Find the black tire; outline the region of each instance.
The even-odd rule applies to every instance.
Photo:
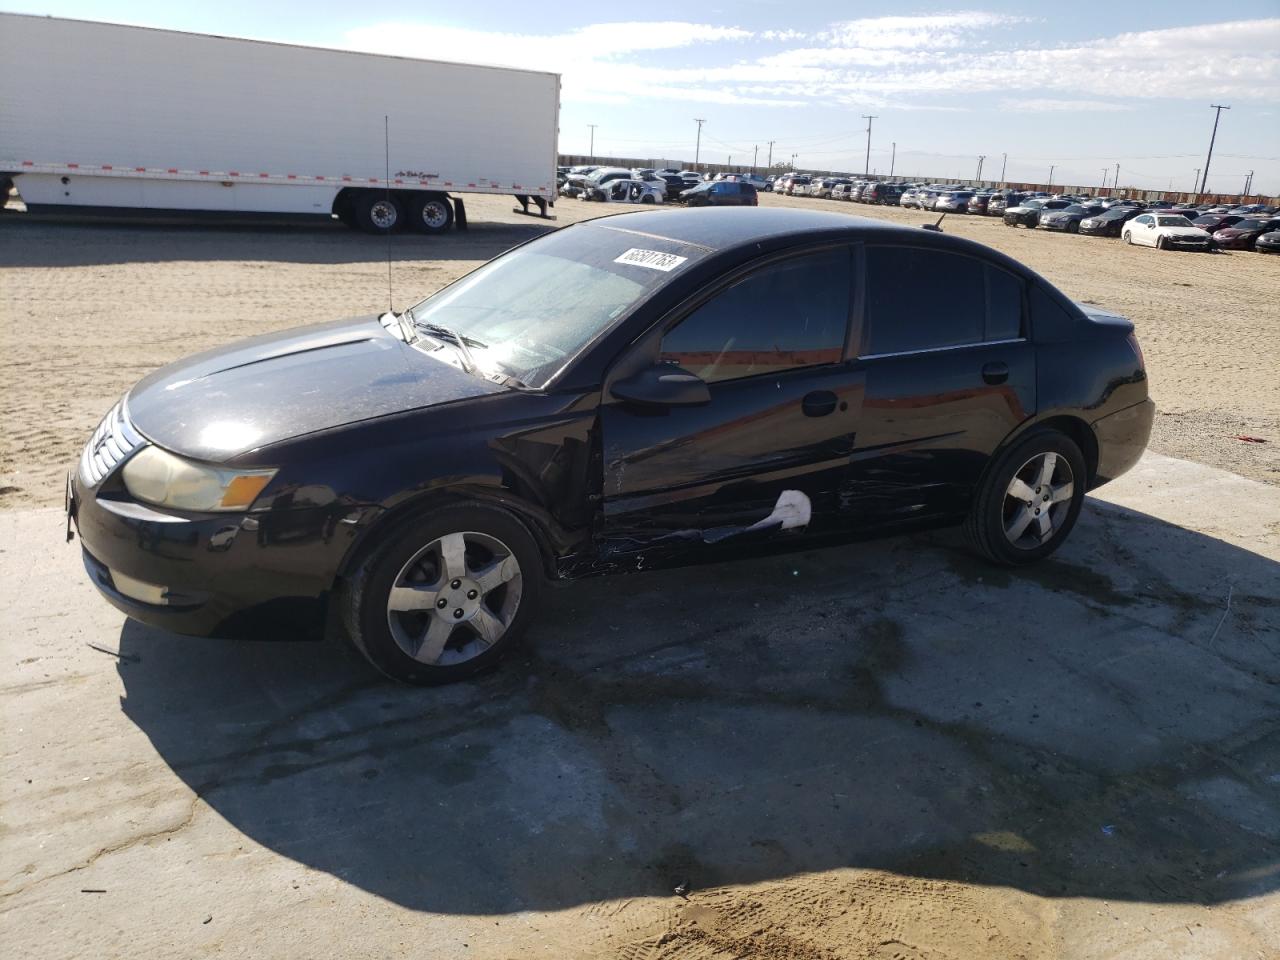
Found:
[[[403,228],[405,221],[405,211],[403,203],[395,194],[388,194],[375,191],[364,191],[356,196],[352,202],[355,224],[363,232],[373,234],[385,234],[399,231]]]
[[[1079,233],[1079,223],[1075,221],[1070,221],[1068,224],[1068,232],[1073,233]]]
[[[410,205],[409,222],[416,232],[432,235],[446,232],[452,227],[454,219],[453,205],[447,197],[437,194],[423,193],[413,197]]]
[[[643,204],[654,205],[656,202],[654,197],[650,195],[645,195],[641,200],[642,206]]]
[[[398,525],[364,558],[342,592],[340,601],[343,624],[351,643],[382,673],[401,682],[417,685],[434,685],[464,679],[496,665],[517,643],[538,608],[544,579],[541,553],[531,533],[523,523],[503,510],[477,504],[468,504],[433,510]],[[513,615],[498,641],[469,659],[447,664],[427,664],[413,658],[401,646],[392,631],[388,606],[391,590],[411,560],[427,546],[442,537],[462,532],[479,534],[502,542],[519,564],[519,591]],[[461,643],[477,643],[472,631],[464,628],[460,634],[455,629],[446,651]],[[422,616],[423,631],[435,611],[404,613],[404,617]],[[470,565],[472,547],[469,543],[467,561]],[[483,595],[475,606],[488,602]]]
[[[1165,238],[1161,236],[1157,238],[1156,249],[1163,251],[1165,248]]]
[[[1008,566],[1024,565],[1040,560],[1057,550],[1071,532],[1079,515],[1087,486],[1087,469],[1081,450],[1071,438],[1056,430],[1044,428],[1034,430],[1005,451],[989,468],[980,485],[964,525],[965,538],[976,551],[991,562]],[[1073,487],[1070,501],[1062,504],[1067,508],[1059,526],[1056,522],[1048,539],[1032,548],[1016,546],[1005,534],[1007,492],[1016,474],[1032,459],[1048,453],[1056,453],[1069,467]]]

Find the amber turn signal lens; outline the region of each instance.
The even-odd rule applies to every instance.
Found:
[[[237,475],[229,484],[219,506],[226,509],[247,507],[251,505],[260,493],[271,480],[271,476],[262,474]]]

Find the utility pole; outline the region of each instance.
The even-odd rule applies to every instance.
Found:
[[[1115,166],[1115,175],[1113,179],[1113,189],[1118,189],[1119,180],[1120,164],[1117,162]]]
[[[892,142],[891,162],[891,166],[889,176],[892,180],[896,158],[896,142]]]
[[[589,156],[594,160],[594,132],[598,125],[593,123],[587,125],[590,129],[590,139]]]
[[[1102,184],[1100,189],[1105,190],[1106,186],[1107,175],[1109,168],[1102,168]]]
[[[1195,173],[1195,177],[1193,180],[1193,192],[1197,192],[1197,197],[1201,193],[1203,193],[1203,184],[1197,188],[1197,184],[1200,184],[1200,172],[1201,168],[1196,168]]]
[[[772,156],[772,150],[774,145],[776,141],[768,141],[768,151],[767,168],[771,170],[772,164],[771,160]]]
[[[1216,111],[1214,124],[1207,156],[1203,170],[1203,176],[1197,196],[1205,192],[1212,153],[1221,112],[1224,108],[1230,110],[1230,106],[1218,105],[1209,105]]]
[[[1005,182],[1005,175],[1007,163],[1007,152],[1002,154],[1002,167],[1000,181],[1001,183]]]
[[[753,154],[752,173],[754,174],[757,168],[758,154],[758,145],[754,145]]]
[[[694,119],[698,126],[697,131],[697,139],[695,149],[695,169],[699,168],[700,148],[700,138],[702,126],[706,119],[696,118]]]
[[[982,173],[983,163],[985,159],[985,155],[979,155],[978,160],[977,172],[976,173],[975,180],[980,182],[982,178]]]
[[[1252,178],[1255,172],[1251,170],[1247,175],[1245,181],[1242,196],[1247,196],[1250,194]]]
[[[791,169],[793,173],[796,168],[796,160],[799,154],[793,153],[791,156]]]
[[[869,175],[869,155],[871,138],[872,122],[878,116],[866,115],[861,116],[869,121],[866,129],[867,137],[866,158],[864,168],[864,176]]]
[[[726,166],[730,168],[732,167],[732,155],[728,155],[728,158]],[[731,169],[730,171],[727,172],[731,172]]]
[[[1053,175],[1056,168],[1056,164],[1050,166],[1048,184],[1048,186],[1052,186],[1053,182]]]

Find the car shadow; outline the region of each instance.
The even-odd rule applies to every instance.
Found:
[[[534,219],[520,223],[471,221],[466,231],[434,236],[405,232],[388,237],[363,234],[346,228],[335,220],[285,218],[259,222],[97,220],[6,211],[0,215],[0,264],[9,267],[64,267],[184,261],[246,261],[333,265],[391,260],[399,262],[487,260],[512,247],[556,229],[557,222]]]
[[[228,823],[271,850],[409,908],[454,914],[552,910],[604,899],[668,894],[680,882],[702,888],[851,866],[1020,889],[1044,896],[1206,903],[1260,895],[1280,884],[1280,565],[1262,556],[1130,510],[1097,503],[1056,558],[1021,572],[987,566],[943,533],[724,564],[586,581],[554,592],[524,648],[498,670],[469,683],[422,691],[385,682],[338,643],[236,643],[178,638],[128,620],[120,637],[123,709],[176,774]]]

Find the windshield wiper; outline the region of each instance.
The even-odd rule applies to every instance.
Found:
[[[438,324],[420,321],[413,318],[411,311],[409,315],[416,329],[423,331],[456,347],[461,355],[466,372],[473,374],[478,373],[478,365],[469,347],[473,346],[480,349],[487,349],[487,345],[479,341],[461,334],[447,327]]]

